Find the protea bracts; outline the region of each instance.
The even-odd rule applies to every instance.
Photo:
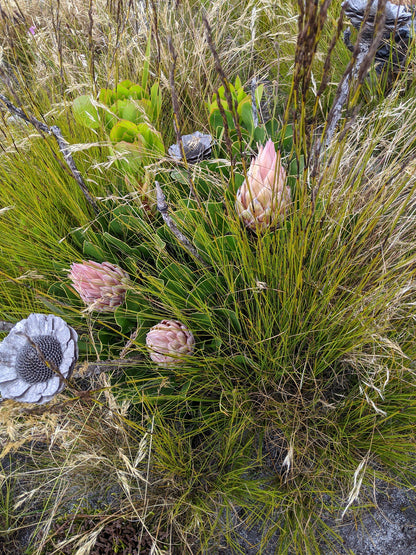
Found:
[[[151,328],[146,337],[146,344],[150,352],[151,359],[159,365],[166,368],[179,365],[184,362],[184,358],[188,355],[192,354],[195,342],[193,334],[185,325],[178,321],[174,320],[163,320]]]
[[[263,231],[278,226],[291,200],[290,188],[285,185],[286,179],[286,171],[281,165],[280,153],[276,151],[273,143],[270,138],[264,147],[260,145],[258,156],[252,160],[250,167],[247,173],[247,178],[237,192],[235,207],[241,219],[248,228],[257,231]]]
[[[119,267],[108,262],[99,263],[92,261],[84,261],[81,263],[72,263],[71,270],[68,276],[71,280],[73,286],[87,306],[89,310],[100,311],[113,311],[124,302],[125,295],[129,282],[129,277],[127,273]]]

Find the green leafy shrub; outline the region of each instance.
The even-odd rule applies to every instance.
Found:
[[[253,139],[260,142],[264,142],[265,136],[264,128],[260,127],[255,128],[252,109],[252,100],[250,95],[245,92],[239,77],[236,77],[234,84],[229,83],[227,92],[223,85],[219,87],[217,92],[212,95],[211,100],[206,103],[209,115],[209,123],[213,133],[213,136],[219,140],[223,139],[224,129],[224,116],[232,139],[236,140],[237,136],[236,125],[240,126],[240,130],[244,138],[251,142]],[[255,94],[256,106],[259,108],[263,93],[264,85],[260,84],[256,89]],[[221,109],[218,107],[220,102]]]
[[[160,133],[156,130],[160,117],[162,100],[161,93],[158,83],[154,83],[148,92],[146,88],[125,79],[113,89],[101,89],[97,103],[88,95],[81,95],[74,100],[72,106],[74,116],[78,123],[93,130],[102,129],[107,133],[116,150],[122,155],[124,159],[119,159],[120,168],[131,173],[135,173],[141,170],[144,165],[155,156],[163,156],[165,150]]]

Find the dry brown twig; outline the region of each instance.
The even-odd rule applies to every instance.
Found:
[[[100,212],[97,204],[91,195],[80,172],[77,168],[72,156],[68,149],[68,143],[63,137],[61,129],[57,126],[50,127],[38,120],[33,116],[26,114],[24,110],[16,106],[11,102],[4,95],[0,94],[0,100],[10,112],[26,122],[31,124],[39,131],[45,134],[54,136],[59,148],[70,171],[82,192],[86,200],[93,210],[96,215]]]
[[[169,208],[164,194],[161,188],[159,183],[155,181],[157,200],[157,208],[160,213],[166,224],[175,236],[190,254],[205,266],[209,266],[203,259],[200,255],[197,250],[188,239],[177,227],[168,213]]]
[[[177,59],[177,55],[171,37],[168,37],[168,46],[172,59],[172,63],[169,74],[169,81],[171,92],[173,115],[173,121],[177,142],[182,156],[182,160],[184,165],[190,189],[190,193],[197,203],[200,209],[202,210],[202,204],[197,193],[192,179],[190,174],[189,167],[183,143],[181,129],[179,105],[175,84],[175,74]]]
[[[378,47],[385,31],[384,26],[386,18],[385,11],[387,0],[379,0],[374,26],[375,33],[373,36],[367,37],[368,30],[366,26],[370,11],[371,2],[368,2],[364,16],[362,26],[357,38],[351,61],[338,87],[336,97],[328,117],[324,138],[324,146],[329,146],[340,118],[342,110],[348,99],[351,93],[351,83],[354,78],[356,79],[356,88],[361,85],[368,70],[373,60]]]

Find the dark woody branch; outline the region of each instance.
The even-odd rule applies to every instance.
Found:
[[[39,132],[49,135],[53,135],[68,167],[71,173],[81,190],[86,200],[93,210],[96,215],[99,211],[98,206],[90,194],[83,178],[81,174],[77,168],[72,156],[68,149],[68,144],[65,140],[59,127],[55,126],[50,127],[44,123],[38,120],[34,117],[25,113],[22,109],[17,107],[7,99],[4,95],[0,94],[0,100],[10,112],[24,121],[33,125]]]

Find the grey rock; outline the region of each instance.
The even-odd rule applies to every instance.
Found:
[[[412,15],[411,11],[404,6],[393,4],[387,0],[385,8],[385,16],[384,33],[387,38],[393,31],[397,32],[403,29],[407,29],[411,26]],[[346,16],[349,18],[353,26],[357,29],[361,27],[368,4],[367,0],[345,0],[342,5],[344,7]],[[365,23],[365,32],[372,37],[374,30],[374,25],[378,8],[378,0],[372,0],[367,19]]]
[[[317,553],[321,555],[416,555],[416,488],[403,489],[398,487],[388,486],[380,481],[376,483],[377,490],[373,499],[374,507],[350,510],[342,520],[336,515],[322,517],[325,523],[341,540],[334,540],[334,535],[329,533],[319,541]],[[219,545],[215,551],[209,552],[224,555],[235,555],[243,553],[247,555],[270,555],[280,553],[279,546],[279,535],[277,531],[267,537],[275,523],[271,522],[269,526],[249,525],[249,514],[244,519],[244,513],[237,510],[233,521],[235,528],[231,535],[233,538],[235,547],[226,547]],[[293,550],[290,555],[304,555],[304,552]],[[276,515],[276,518],[284,519],[284,515]]]
[[[357,555],[416,555],[416,488],[405,489],[391,486],[378,482],[376,485],[375,504],[374,508],[362,509],[355,514],[355,519],[346,515],[342,521],[338,521],[332,518],[325,519],[326,524],[339,534],[343,542],[335,543],[331,548],[323,547],[321,551],[322,555],[349,555],[353,553]]]
[[[388,1],[385,7],[385,18],[382,42],[375,55],[375,64],[377,72],[379,75],[389,63],[393,63],[392,69],[397,69],[403,66],[406,58],[409,44],[415,33],[415,23],[412,11],[404,5],[395,5]],[[349,18],[354,28],[358,30],[362,30],[361,45],[372,42],[379,1],[377,0],[370,1],[364,0],[345,0],[342,5],[344,7],[346,16]],[[350,32],[348,28],[344,34],[344,39],[345,43],[350,50],[354,48],[350,41]],[[367,7],[368,6],[368,14],[365,18]]]

